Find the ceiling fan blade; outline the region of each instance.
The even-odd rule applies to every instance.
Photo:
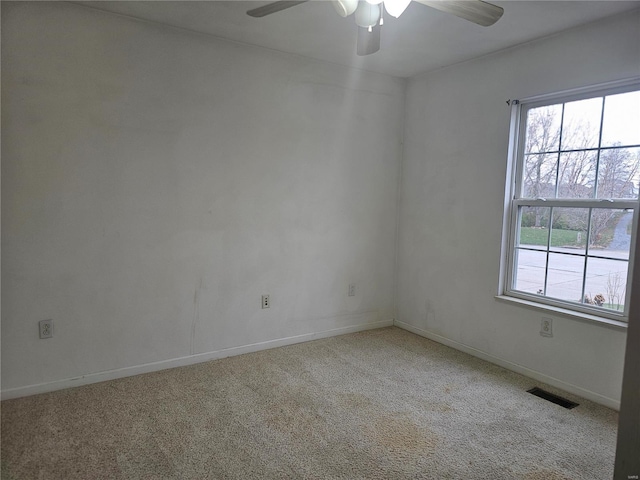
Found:
[[[504,12],[504,8],[479,0],[414,0],[420,3],[444,12],[449,13],[482,26],[491,26],[500,19]]]
[[[247,15],[257,18],[272,14],[292,7],[300,4],[305,3],[310,0],[279,0],[251,10],[247,11]]]
[[[381,26],[378,24],[372,27],[372,32],[369,32],[367,27],[358,27],[357,46],[357,56],[364,56],[372,54],[380,50],[380,38]]]

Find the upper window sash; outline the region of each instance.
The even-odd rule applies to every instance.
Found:
[[[640,144],[633,142],[618,145],[612,144],[603,145],[602,140],[605,116],[605,97],[609,97],[617,94],[640,90],[640,81],[631,82],[627,81],[596,89],[586,89],[572,93],[559,94],[538,98],[527,99],[514,102],[513,116],[516,120],[516,127],[512,133],[512,138],[516,138],[516,148],[511,151],[515,166],[514,170],[512,199],[528,198],[533,199],[544,198],[548,200],[554,198],[571,200],[581,197],[599,200],[625,200],[636,199],[637,192],[628,192],[625,198],[613,198],[600,188],[604,179],[600,178],[601,160],[606,155],[615,155],[617,149],[623,155],[625,150],[640,149]],[[597,142],[577,147],[563,142],[566,125],[564,117],[566,105],[579,100],[591,100],[602,102],[599,111],[599,122],[594,132],[597,132]],[[530,111],[537,108],[555,106],[562,108],[561,116],[555,120],[558,124],[554,127],[559,138],[553,148],[527,151],[527,130]],[[561,162],[563,156],[572,155],[591,155],[591,161],[594,165],[593,171],[592,186],[562,183],[563,178],[559,176]],[[527,159],[545,155],[549,158],[545,161],[546,175],[552,175],[557,170],[556,176],[541,189],[548,191],[534,193],[525,191],[525,171],[528,166]],[[567,189],[573,190],[571,195],[566,195]],[[540,186],[534,182],[536,191]],[[574,191],[578,187],[585,191]]]

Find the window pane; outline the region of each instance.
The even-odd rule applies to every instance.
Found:
[[[574,149],[578,149],[593,148],[598,146],[601,118],[602,98],[594,98],[571,102],[565,104],[562,131],[561,149],[564,151]]]
[[[598,171],[598,177],[597,198],[638,198],[638,188],[640,180],[640,148],[634,148],[632,149],[626,148],[601,150]]]
[[[518,240],[517,245],[525,246],[529,248],[546,250],[548,242],[548,238],[549,232],[548,228],[550,208],[546,207],[521,207],[520,212],[520,227],[518,233]]]
[[[555,197],[555,189],[557,170],[557,164],[558,154],[533,154],[526,156],[524,164],[523,179],[523,198],[551,198]]]
[[[559,146],[559,142],[562,113],[562,104],[559,104],[530,109],[527,114],[525,153],[558,151]]]
[[[594,189],[596,169],[597,151],[578,151],[580,152],[563,153],[560,157],[558,176],[558,198],[594,198]]]
[[[605,104],[602,141],[602,146],[629,145],[640,145],[640,92],[636,91],[605,97]]]
[[[523,249],[517,249],[515,261],[515,275],[513,288],[520,291],[535,294],[544,294],[544,289],[546,257],[546,252],[542,251],[535,251]]]
[[[579,256],[556,253],[550,253],[549,256],[547,286],[546,295],[555,298],[575,302],[579,302],[581,298],[585,257]]]
[[[628,266],[628,262],[624,261],[596,258],[589,257],[587,264],[587,275],[585,287],[585,294],[584,303],[600,306],[611,310],[620,311],[624,310]]]
[[[587,228],[589,209],[585,208],[554,208],[550,244],[550,250],[557,252],[585,254],[587,236]]]
[[[589,254],[591,256],[608,257],[628,260],[631,242],[633,216],[633,212],[619,209],[593,209],[591,218]]]

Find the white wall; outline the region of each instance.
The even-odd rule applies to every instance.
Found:
[[[505,100],[548,93],[640,75],[640,17],[635,12],[465,63],[411,79],[407,87],[404,157],[402,178],[397,297],[398,321],[407,328],[474,353],[614,407],[619,403],[625,345],[625,332],[560,316],[554,317],[554,338],[544,338],[539,335],[541,312],[501,302],[494,298],[498,290],[501,234],[510,110]]]
[[[107,371],[76,383],[143,371],[134,367],[179,358],[188,364],[193,355],[250,345],[231,353],[278,344],[261,342],[321,332],[338,332],[390,323],[393,319],[395,238],[405,80],[239,45],[66,4],[2,2],[2,383],[4,398],[71,385],[68,379]],[[54,339],[38,340],[38,320],[54,319]],[[270,293],[273,307],[261,311],[260,295]],[[350,282],[356,283],[356,297],[346,296]],[[181,363],[152,364],[149,369]]]

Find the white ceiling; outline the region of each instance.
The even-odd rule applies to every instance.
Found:
[[[387,15],[382,30],[381,48],[379,52],[365,57],[355,56],[356,28],[353,17],[340,18],[329,2],[321,0],[311,1],[262,18],[251,18],[245,11],[270,2],[236,0],[184,1],[123,1],[75,2],[91,7],[187,29],[239,42],[402,77],[406,77],[463,61],[636,8],[640,7],[640,1],[549,1],[502,0],[490,2],[505,8],[504,16],[492,27],[482,27],[417,3],[413,2],[398,20]]]

